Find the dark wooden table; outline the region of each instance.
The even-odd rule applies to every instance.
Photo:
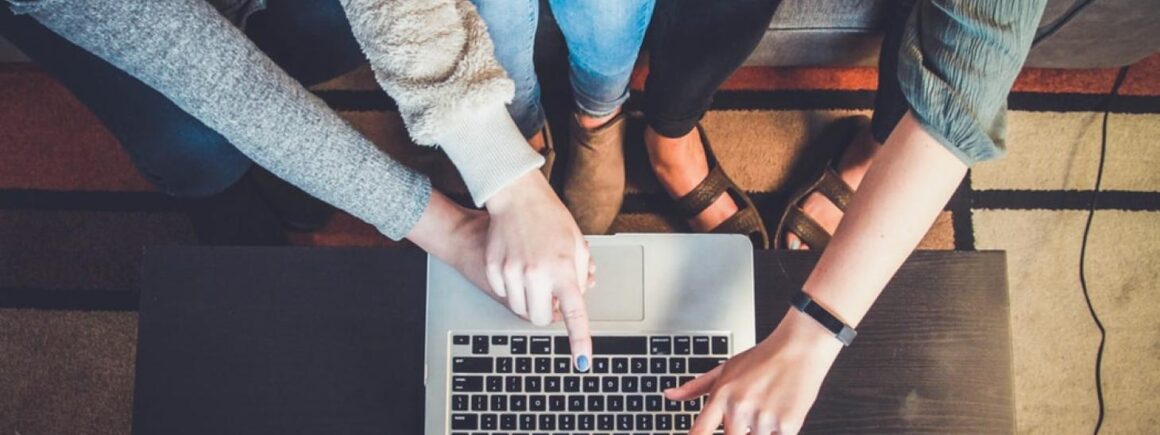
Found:
[[[415,250],[381,249],[229,248],[154,248],[146,253],[141,304],[134,407],[134,432],[140,434],[266,433],[421,434],[423,423],[423,351],[425,255]],[[863,322],[856,344],[841,354],[808,418],[804,433],[901,433],[906,432],[1005,433],[1014,432],[1012,369],[1005,258],[1001,252],[929,252],[914,253]],[[756,268],[757,337],[767,336],[784,312],[788,295],[802,284],[816,258],[814,253],[757,252]]]

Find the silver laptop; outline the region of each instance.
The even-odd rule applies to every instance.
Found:
[[[666,400],[661,391],[685,382],[755,344],[753,256],[749,239],[736,235],[620,234],[588,238],[598,273],[596,287],[586,292],[593,338],[592,369],[578,374],[572,367],[567,336],[562,324],[539,328],[514,316],[504,307],[487,297],[450,267],[433,258],[429,259],[427,282],[426,389],[426,434],[609,433],[613,432],[686,433],[703,405],[702,398],[683,402]]]

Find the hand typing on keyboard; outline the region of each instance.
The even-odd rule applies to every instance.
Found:
[[[678,387],[664,390],[668,400],[687,401],[706,395],[710,397],[694,424],[690,435],[707,435],[713,433],[722,422],[728,434],[795,434],[799,431],[827,373],[841,348],[841,343],[813,320],[791,309],[771,335],[756,346],[728,360],[707,373]]]

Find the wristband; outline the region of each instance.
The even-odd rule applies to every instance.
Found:
[[[801,289],[791,298],[791,305],[799,311],[809,316],[815,320],[834,335],[844,346],[849,346],[857,335],[856,330],[847,325],[823,307],[812,300],[812,298]]]

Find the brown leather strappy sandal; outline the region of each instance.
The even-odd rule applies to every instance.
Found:
[[[825,165],[819,168],[815,177],[791,196],[776,228],[774,247],[778,249],[787,249],[785,236],[788,231],[797,235],[801,241],[812,249],[823,250],[830,240],[831,234],[801,208],[802,201],[811,193],[818,192],[827,198],[844,213],[854,193],[853,189],[841,178],[836,169],[838,162],[848,146],[857,136],[858,132],[867,127],[870,122],[869,118],[860,115],[843,118],[832,122],[827,128],[827,133],[818,140],[827,141],[838,141],[835,154]]]
[[[761,217],[749,196],[728,177],[716,158],[702,126],[698,124],[696,128],[700,136],[708,162],[709,174],[691,191],[675,201],[674,207],[677,214],[687,221],[693,219],[712,204],[721,194],[728,194],[739,207],[738,211],[710,231],[714,233],[741,234],[748,236],[756,248],[769,249],[769,239],[767,230]]]

